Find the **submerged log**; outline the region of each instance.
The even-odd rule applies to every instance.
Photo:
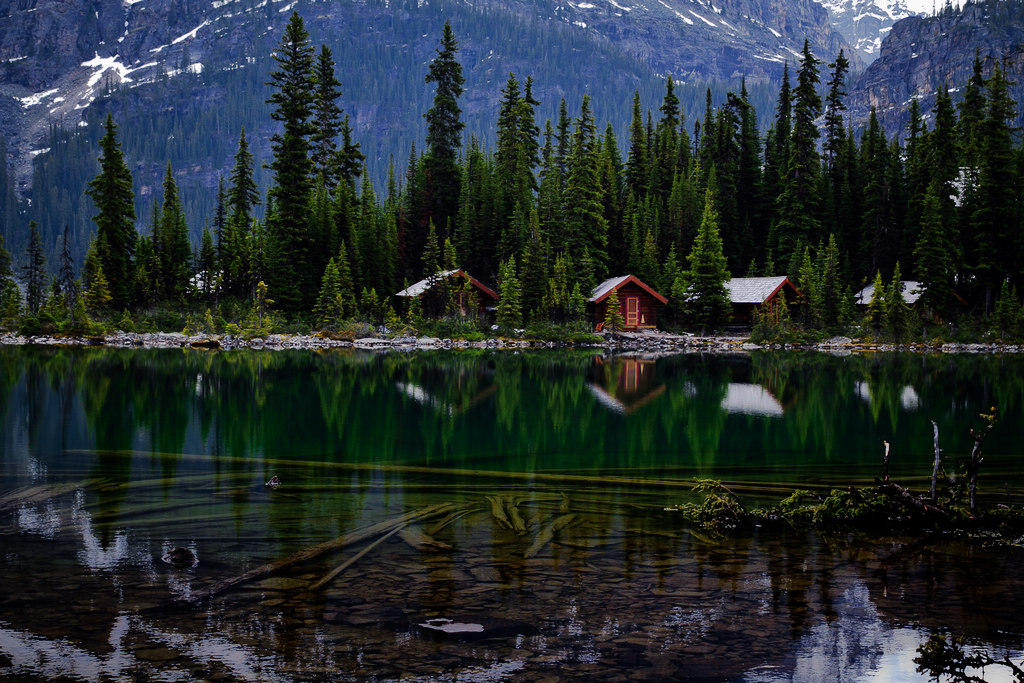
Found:
[[[15,490],[3,495],[0,499],[0,511],[16,508],[20,506],[44,502],[81,488],[96,484],[96,481],[86,481],[48,486],[36,486]]]
[[[407,526],[399,530],[399,534],[403,541],[415,549],[421,551],[437,550],[448,551],[452,551],[452,546],[444,542],[438,541],[417,526]]]
[[[265,564],[238,575],[221,580],[204,589],[174,599],[170,602],[175,605],[183,605],[194,604],[204,599],[218,594],[235,586],[263,578],[292,565],[312,559],[328,552],[339,550],[361,541],[394,531],[412,521],[446,513],[454,508],[453,504],[445,503],[426,507],[410,513],[344,534],[332,540],[304,549],[281,560]]]
[[[524,554],[524,558],[528,559],[534,557],[550,543],[556,533],[571,523],[576,518],[575,514],[569,513],[558,517],[542,528],[534,542],[527,550]]]
[[[344,562],[310,586],[310,590],[317,591],[332,580],[346,569],[351,566],[379,545],[404,528],[400,526],[393,529],[366,547]]]

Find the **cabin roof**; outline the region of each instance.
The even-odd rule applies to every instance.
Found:
[[[734,278],[725,283],[725,286],[732,304],[761,304],[768,300],[783,287],[787,280],[787,276],[771,276],[769,277],[752,277]]]
[[[626,275],[609,278],[592,289],[588,301],[595,304],[601,302],[615,290],[630,282],[632,282],[648,293],[662,304],[667,303],[667,299],[648,285],[632,275]]]
[[[407,297],[419,297],[442,280],[457,275],[464,277],[476,288],[491,298],[495,300],[499,298],[497,293],[461,269],[438,271],[433,277],[425,278],[413,284],[397,293],[396,296]]]
[[[923,293],[924,288],[920,282],[916,281],[901,281],[901,296],[906,304],[911,305],[915,303]],[[868,285],[858,292],[854,298],[856,304],[866,305],[870,302],[874,295],[874,283]]]

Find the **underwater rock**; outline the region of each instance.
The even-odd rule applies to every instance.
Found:
[[[179,547],[170,551],[161,558],[164,562],[170,564],[179,569],[187,569],[198,565],[198,559],[194,552],[189,549],[183,547]]]

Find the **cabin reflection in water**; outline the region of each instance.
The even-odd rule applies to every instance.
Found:
[[[606,357],[598,355],[594,359],[591,371],[591,379],[588,385],[594,396],[603,406],[614,412],[627,415],[635,412],[662,394],[666,388],[657,378],[654,359],[642,357]]]
[[[726,393],[722,400],[721,406],[726,412],[739,414],[768,417],[784,417],[784,406],[768,389],[758,384],[742,383],[728,383]]]

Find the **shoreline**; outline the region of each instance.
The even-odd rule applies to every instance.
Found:
[[[1024,353],[1024,345],[993,343],[953,343],[931,344],[918,342],[905,344],[865,342],[847,337],[834,337],[814,344],[750,343],[746,336],[700,336],[653,331],[594,334],[600,340],[591,342],[559,342],[495,337],[477,341],[431,337],[368,337],[351,340],[339,340],[317,335],[273,334],[249,339],[224,334],[206,335],[187,335],[183,333],[118,333],[97,337],[42,335],[28,337],[10,333],[0,334],[0,345],[79,346],[101,346],[113,348],[191,348],[217,350],[277,350],[300,349],[310,350],[351,349],[375,351],[397,350],[401,351],[467,349],[512,350],[537,349],[596,349],[624,353],[740,353],[763,350],[791,350],[812,351],[841,355],[881,352],[1000,354]]]

